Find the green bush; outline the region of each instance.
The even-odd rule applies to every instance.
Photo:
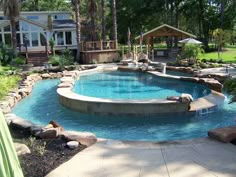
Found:
[[[19,56],[15,58],[15,64],[17,65],[21,65],[26,63],[26,58],[23,56]]]
[[[53,55],[49,56],[49,62],[48,63],[52,64],[54,66],[59,66],[60,60],[60,56],[56,55]]]
[[[18,83],[21,79],[20,77],[15,75],[7,76],[1,76],[0,74],[0,81],[1,85],[0,94],[0,100],[13,88],[15,88],[18,84]]]
[[[67,65],[70,65],[74,63],[74,58],[71,51],[69,49],[65,49],[60,57],[59,62],[60,67],[62,67],[62,68]]]

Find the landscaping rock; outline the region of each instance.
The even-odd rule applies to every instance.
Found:
[[[207,85],[210,89],[220,92],[222,91],[223,85],[218,81],[214,79],[210,78],[202,78],[198,81],[201,83],[203,83]]]
[[[74,79],[71,77],[62,77],[60,80],[62,83],[65,82],[74,84]]]
[[[71,141],[67,142],[67,147],[71,149],[75,149],[79,146],[79,142],[77,141]]]
[[[72,83],[62,82],[64,83],[60,83],[58,86],[58,88],[72,88],[73,87]]]
[[[189,94],[187,94],[183,93],[180,98],[181,99],[179,99],[181,103],[189,103],[193,101],[193,97]]]
[[[11,126],[16,127],[22,129],[27,129],[35,125],[32,123],[33,122],[17,117],[19,118],[15,117],[15,119],[12,119]]]
[[[209,137],[226,143],[231,142],[231,141],[236,139],[236,126],[231,126],[229,127],[221,128],[217,128],[209,131],[208,134]]]
[[[43,139],[54,139],[58,137],[60,131],[59,128],[50,128],[48,129],[44,129],[41,131],[36,133],[35,136],[36,136]]]
[[[9,113],[10,113],[11,109],[11,108],[8,102],[4,101],[6,102],[0,102],[0,108],[4,114]]]
[[[40,76],[44,79],[48,79],[51,78],[50,74],[46,73],[44,74],[43,74]]]
[[[53,125],[54,128],[59,128],[60,131],[64,131],[64,129],[60,124],[55,121],[54,122],[53,120],[48,123],[52,125]]]
[[[24,144],[18,143],[14,143],[14,144],[16,151],[16,152],[18,156],[21,155],[27,154],[31,153],[30,149]]]
[[[47,129],[54,128],[52,124],[49,123],[49,124],[44,127],[44,129]]]
[[[87,147],[92,145],[93,144],[97,142],[97,138],[96,137],[93,133],[88,132],[84,132],[68,131],[63,131],[60,133],[60,137],[61,136],[69,141],[77,141],[84,145],[88,146]]]
[[[42,125],[34,125],[30,127],[30,131],[32,135],[35,135],[39,132],[43,131],[43,127],[44,128]]]

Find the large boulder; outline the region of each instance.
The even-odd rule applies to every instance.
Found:
[[[60,131],[64,131],[64,128],[57,122],[52,120],[48,123],[50,124],[55,128],[59,128]]]
[[[70,141],[77,141],[84,145],[88,146],[87,147],[92,145],[93,144],[97,142],[97,138],[96,137],[93,133],[88,132],[84,132],[68,131],[63,131],[60,133],[60,137],[61,136],[67,140]]]
[[[58,137],[60,131],[59,128],[50,128],[46,129],[42,129],[42,131],[37,132],[35,135],[35,136],[40,138],[43,139],[54,139]]]
[[[4,115],[5,119],[9,125],[22,129],[29,129],[29,128],[34,126],[34,125],[31,121],[23,119],[19,117],[14,114],[10,113],[11,114],[6,114]]]
[[[18,143],[14,143],[14,144],[16,151],[16,152],[18,156],[21,155],[27,154],[31,153],[30,149],[24,144]]]
[[[231,127],[218,128],[208,131],[208,135],[209,137],[220,141],[223,142],[227,143],[232,141],[235,140],[236,140],[236,126],[229,126]]]
[[[201,83],[205,83],[210,89],[220,92],[222,91],[223,85],[218,81],[214,79],[210,78],[202,78],[198,81]]]

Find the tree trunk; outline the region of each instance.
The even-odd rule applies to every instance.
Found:
[[[10,21],[12,28],[12,32],[11,30],[12,34],[12,45],[14,57],[16,57],[17,53],[17,45],[16,30],[16,22],[15,17],[11,17],[10,20]]]
[[[76,60],[79,64],[80,58],[80,47],[81,35],[80,30],[81,26],[80,21],[80,15],[79,4],[78,0],[75,0],[74,7],[76,22],[76,35],[77,47]]]
[[[111,4],[112,18],[112,25],[113,23],[112,30],[112,39],[116,41],[117,43],[117,24],[116,9],[116,0],[111,0]]]
[[[106,23],[105,19],[106,7],[106,0],[102,0],[102,40],[104,40],[105,42],[106,38]]]
[[[220,13],[221,13],[220,20],[221,29],[223,29],[224,25],[224,16],[225,4],[224,0],[221,0],[220,4],[221,2]]]

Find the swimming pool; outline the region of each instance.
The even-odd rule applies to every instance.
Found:
[[[168,79],[156,76],[152,74],[136,72],[112,71],[114,72],[102,72],[94,74],[87,75],[81,76],[79,80],[76,81],[73,91],[81,95],[99,98],[118,99],[165,99],[169,96],[181,96],[182,93],[187,93],[192,95],[194,99],[210,94],[210,89],[200,84],[172,79]]]
[[[136,140],[159,141],[182,139],[194,138],[207,136],[207,131],[212,128],[228,126],[235,124],[236,110],[236,104],[230,104],[225,103],[217,112],[203,116],[186,116],[182,115],[154,116],[107,116],[84,114],[70,110],[60,105],[56,91],[59,80],[44,80],[36,83],[32,93],[15,106],[12,112],[21,117],[32,121],[35,123],[46,125],[50,120],[54,120],[58,122],[68,130],[87,131],[95,133],[97,137],[104,138],[128,140]]]

